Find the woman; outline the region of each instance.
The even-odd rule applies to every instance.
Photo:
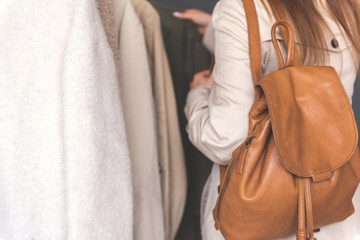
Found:
[[[185,110],[188,120],[188,136],[195,146],[214,162],[213,168],[203,192],[202,209],[202,240],[218,240],[223,239],[220,232],[215,231],[212,211],[217,200],[219,181],[219,165],[227,165],[230,160],[232,151],[246,139],[248,130],[248,114],[253,103],[255,95],[250,68],[247,27],[244,9],[241,0],[221,0],[217,5],[214,11],[212,20],[215,31],[215,47],[216,63],[213,76],[207,71],[195,75],[192,83]],[[308,65],[326,65],[333,66],[339,74],[349,98],[353,95],[354,83],[358,69],[360,57],[360,6],[359,0],[345,0],[341,1],[329,0],[275,0],[276,6],[282,9],[286,13],[296,32],[298,45],[304,63]],[[271,27],[275,21],[267,1],[259,0],[254,0],[258,14],[262,46],[263,68],[263,76],[278,69],[278,63],[275,51],[271,41]],[[360,239],[360,190],[354,196],[355,213],[343,222],[324,227],[316,236],[321,240]],[[296,239],[294,236],[285,239]]]

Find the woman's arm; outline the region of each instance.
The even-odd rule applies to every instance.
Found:
[[[199,86],[190,91],[187,100],[185,111],[188,121],[187,129],[191,142],[202,152],[209,158],[216,163],[224,165],[228,164],[234,149],[246,139],[249,125],[248,114],[255,98],[255,93],[252,81],[248,45],[248,38],[245,13],[241,0],[222,0],[217,5],[213,14],[213,24],[215,31],[215,50],[216,62],[213,76],[215,83],[213,87],[206,85]]]

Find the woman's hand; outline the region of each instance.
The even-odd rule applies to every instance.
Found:
[[[207,70],[200,72],[194,75],[193,80],[190,85],[190,90],[202,85],[207,85],[211,86],[214,85],[213,75],[211,73],[210,75],[210,70]]]
[[[205,32],[208,25],[210,24],[211,20],[211,14],[205,12],[197,9],[189,9],[183,12],[175,12],[173,13],[174,17],[178,18],[179,19],[184,19],[192,21],[193,23],[197,25],[199,33],[203,35],[204,35]]]

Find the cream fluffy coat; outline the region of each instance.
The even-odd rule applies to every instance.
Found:
[[[35,0],[21,1],[3,0],[0,5],[0,53],[0,110],[0,239],[9,240],[120,240],[128,240],[133,238],[133,221],[131,175],[130,163],[113,57],[102,26],[95,0],[77,0],[45,1]]]

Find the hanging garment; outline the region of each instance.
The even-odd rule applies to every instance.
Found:
[[[144,37],[143,28],[135,12],[132,4],[130,0],[118,0],[114,2],[115,23],[114,26],[119,45],[119,83],[121,90],[121,97],[123,104],[125,120],[130,152],[132,167],[134,191],[134,240],[153,239],[158,239],[163,236],[163,217],[161,191],[158,161],[158,149],[156,137],[156,130],[154,101],[152,93],[151,79]]]
[[[164,42],[170,65],[172,75],[176,98],[181,133],[185,154],[188,184],[188,191],[187,202],[183,220],[181,224],[177,238],[190,240],[199,238],[200,232],[200,206],[201,192],[211,168],[211,162],[203,155],[190,143],[185,129],[187,121],[184,114],[183,109],[185,105],[186,96],[189,90],[189,85],[193,78],[193,75],[203,70],[208,69],[211,61],[211,56],[207,51],[203,45],[201,35],[198,33],[195,25],[189,21],[181,20],[174,18],[172,14],[175,11],[182,11],[182,9],[161,4],[155,2],[151,2],[160,15]]]
[[[143,26],[144,30],[152,79],[153,90],[155,97],[158,136],[160,176],[162,189],[162,195],[165,229],[165,239],[170,240],[174,239],[183,215],[186,196],[186,177],[183,147],[181,139],[176,104],[171,73],[164,46],[162,36],[160,18],[157,12],[147,0],[131,0]]]
[[[219,231],[215,230],[212,212],[214,208],[218,194],[217,190],[220,183],[219,172],[219,165],[227,165],[235,148],[247,138],[249,121],[248,114],[255,98],[255,91],[253,85],[250,64],[246,18],[242,2],[237,0],[224,0],[217,4],[213,14],[213,23],[215,35],[215,53],[217,60],[215,64],[214,75],[215,84],[213,87],[203,86],[194,89],[189,93],[185,110],[189,119],[188,131],[190,140],[215,163],[207,184],[204,189],[204,193],[207,197],[202,199],[202,220],[202,240],[224,240]],[[346,44],[346,40],[343,36],[338,26],[332,19],[324,8],[319,8],[320,12],[334,33],[325,33],[329,51],[329,65],[334,67],[340,76],[345,89],[350,99],[353,95],[354,85],[357,70],[352,57],[352,47]],[[345,221],[324,227],[317,235],[319,240],[360,239],[360,193],[359,188],[353,199],[356,212]],[[255,3],[259,19],[261,38],[263,62],[263,76],[278,69],[278,61],[271,37],[271,28],[274,23],[270,18],[265,8],[260,0],[256,0]],[[335,37],[340,44],[335,47],[330,44]],[[283,239],[292,240],[295,236]],[[277,40],[281,41],[279,35]],[[232,116],[227,118],[223,116]]]
[[[130,163],[114,63],[111,51],[105,35],[95,1],[79,0],[45,1],[35,0],[21,1],[3,0],[0,5],[0,30],[1,36],[0,83],[0,133],[0,239],[13,240],[101,240],[105,239],[120,240],[132,239],[133,220]]]

